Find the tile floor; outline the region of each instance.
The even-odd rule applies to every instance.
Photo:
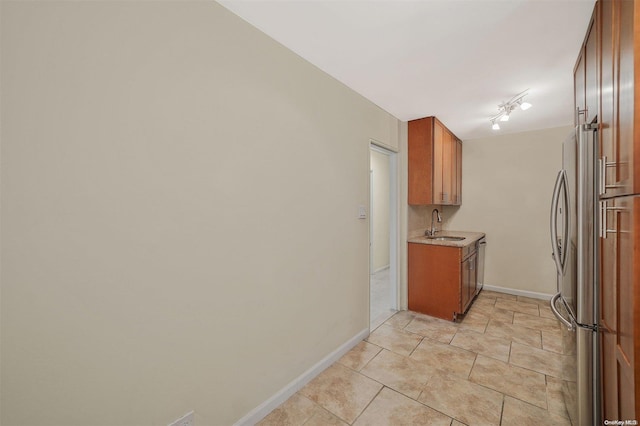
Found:
[[[560,391],[568,379],[561,368],[562,348],[558,346],[560,327],[545,301],[487,291],[482,291],[465,317],[458,324],[407,311],[398,312],[373,331],[371,335],[262,420],[258,425],[445,425],[449,426],[472,425],[570,425]]]

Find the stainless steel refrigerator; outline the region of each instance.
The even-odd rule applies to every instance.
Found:
[[[563,396],[572,424],[576,426],[585,426],[599,424],[600,414],[598,337],[597,333],[598,311],[598,236],[596,152],[597,148],[597,133],[595,124],[587,124],[576,127],[575,133],[563,142],[563,168],[558,174],[553,193],[551,209],[551,236],[554,260],[557,270],[557,293],[551,300],[551,308],[563,325],[562,343],[563,351],[562,359],[565,377]]]

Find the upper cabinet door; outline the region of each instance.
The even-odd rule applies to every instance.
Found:
[[[598,112],[598,94],[599,90],[598,79],[598,71],[599,66],[597,54],[598,42],[598,32],[596,24],[597,7],[594,12],[585,44],[584,48],[585,62],[585,112],[583,115],[586,123],[590,123],[596,120]]]
[[[614,29],[613,18],[619,13],[614,11],[614,1],[608,0],[597,3],[596,7],[599,8],[600,28],[600,100],[598,124],[599,126],[600,156],[602,162],[605,157],[608,164],[600,164],[602,176],[606,176],[606,182],[615,182],[615,168],[609,167],[618,154],[614,141],[615,133],[615,102],[614,89],[616,85],[614,63],[617,58],[616,46],[617,38],[614,34]],[[602,184],[600,192],[604,194],[604,188]]]
[[[429,117],[411,121],[408,124],[408,203],[411,205],[424,205],[433,204],[433,165],[433,126],[434,122],[433,117]]]
[[[586,110],[585,75],[585,65],[586,57],[584,53],[584,49],[582,49],[578,61],[574,70],[574,93],[575,125],[584,124],[585,122],[584,111]]]
[[[462,202],[462,141],[456,138],[454,143],[456,151],[456,153],[454,157],[455,161],[455,189],[453,193],[453,204],[459,206]]]
[[[443,125],[438,120],[434,120],[434,134],[433,138],[434,148],[433,177],[433,200],[432,204],[443,204],[446,202],[444,198],[443,183],[444,167],[442,159],[445,151],[445,136],[446,132]]]
[[[443,141],[442,172],[442,204],[455,204],[455,190],[456,186],[455,177],[455,163],[456,159],[455,138],[450,132],[445,131]]]
[[[584,43],[580,51],[574,71],[574,91],[575,125],[590,123],[596,118],[598,111],[598,72],[597,51],[598,45],[597,28],[595,24],[596,20],[596,11],[594,11]]]
[[[619,0],[599,1],[601,34],[600,47],[601,62],[600,67],[600,115],[599,122],[600,151],[599,158],[600,194],[603,198],[640,193],[640,173],[634,173],[634,169],[640,160],[636,158],[640,153],[640,149],[636,150],[634,140],[634,130],[640,130],[640,112],[634,106],[636,97],[640,97],[639,87],[635,83],[634,60],[640,53],[640,40],[634,42],[634,19],[640,21],[637,17],[639,6],[635,2]],[[634,121],[638,121],[639,125],[634,127]]]

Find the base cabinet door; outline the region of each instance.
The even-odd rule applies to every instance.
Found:
[[[448,320],[454,320],[459,307],[460,301],[460,293],[461,249],[454,247],[449,247],[416,243],[408,243],[408,304],[409,310]]]
[[[631,420],[640,418],[640,332],[640,251],[640,196],[630,196],[601,201],[601,249],[600,318],[601,376],[604,420]]]
[[[471,285],[471,262],[469,258],[462,262],[461,267],[462,272],[461,273],[462,277],[461,284],[461,290],[460,295],[461,297],[459,311],[464,312],[470,301]]]
[[[408,243],[408,304],[409,310],[448,320],[455,320],[458,315],[465,313],[476,295],[477,279],[477,253],[473,247],[457,247]]]
[[[477,265],[477,253],[474,253],[464,260],[461,266],[462,272],[462,279],[461,298],[460,311],[465,313],[476,294],[477,278],[476,263]]]

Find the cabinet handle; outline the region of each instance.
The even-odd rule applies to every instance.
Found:
[[[600,228],[599,232],[600,236],[603,240],[607,238],[607,234],[606,230],[607,226],[607,201],[601,201],[600,204]]]
[[[576,107],[575,123],[578,124],[580,124],[579,119],[580,117],[578,116],[583,115],[586,121],[588,109],[589,108],[586,108],[582,110],[578,107]]]
[[[605,194],[607,189],[625,188],[625,185],[621,184],[607,184],[606,179],[607,173],[607,168],[614,168],[618,167],[619,163],[614,161],[610,162],[607,161],[607,157],[603,156],[602,158],[598,160],[599,164],[599,175],[600,195]]]
[[[627,209],[623,207],[608,207],[608,201],[600,201],[600,237],[606,240],[608,233],[617,233],[617,229],[608,229],[608,225],[607,212],[612,211],[626,211]]]
[[[606,156],[601,157],[603,158],[598,159],[598,173],[599,194],[601,195],[605,194],[606,190]]]

